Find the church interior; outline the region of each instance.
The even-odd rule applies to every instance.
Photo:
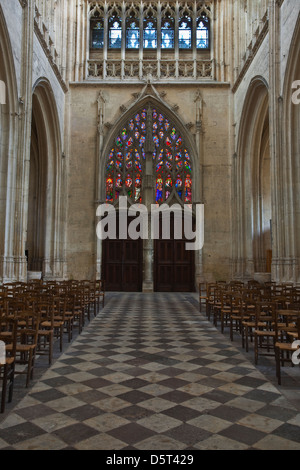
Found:
[[[300,450],[300,200],[300,3],[296,0],[21,0],[0,0],[0,383],[1,389],[0,450],[174,450]]]

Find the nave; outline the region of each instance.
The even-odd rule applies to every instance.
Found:
[[[282,387],[277,386],[273,359],[261,359],[255,367],[251,345],[248,353],[243,350],[237,332],[232,343],[225,326],[224,334],[200,311],[197,294],[154,293],[107,293],[105,305],[70,344],[66,342],[62,354],[57,353],[52,366],[43,368],[37,359],[35,378],[27,392],[20,392],[16,380],[13,403],[7,405],[5,413],[0,416],[0,450],[19,450],[195,450],[300,449],[300,385],[299,368],[284,368]]]

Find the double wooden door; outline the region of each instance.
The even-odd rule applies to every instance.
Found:
[[[194,262],[195,251],[186,251],[186,240],[182,239],[178,240],[174,238],[172,229],[170,239],[159,239],[154,241],[153,277],[154,279],[154,290],[158,292],[193,292],[195,289],[195,260]],[[133,240],[129,239],[123,240],[118,239],[114,240],[108,239],[103,241],[102,250],[103,255],[102,264],[102,277],[106,282],[106,289],[109,291],[114,291],[137,292],[142,291],[143,281],[143,239]]]

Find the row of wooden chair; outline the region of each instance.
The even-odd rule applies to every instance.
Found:
[[[242,343],[242,347],[249,352],[249,342],[253,343],[254,361],[258,365],[259,356],[275,356],[277,382],[281,385],[281,366],[288,362],[294,365],[293,357],[297,350],[300,338],[300,287],[289,284],[266,283],[262,285],[255,281],[250,281],[246,284],[241,282],[233,281],[229,283],[223,282],[200,284],[199,289],[199,308],[201,313],[204,306],[208,319],[212,321],[216,327],[220,326],[222,334],[227,326],[231,341],[234,341],[234,333],[239,333]]]
[[[1,413],[4,413],[7,391],[9,389],[8,401],[12,401],[14,377],[16,373],[26,374],[26,388],[32,379],[36,355],[48,354],[48,364],[52,364],[54,339],[58,339],[60,351],[63,350],[64,335],[68,335],[66,340],[71,341],[73,337],[73,329],[77,327],[80,334],[87,319],[91,320],[91,311],[96,315],[101,305],[104,307],[105,301],[105,284],[103,280],[92,281],[85,280],[81,281],[70,281],[52,282],[34,281],[27,283],[11,283],[0,286],[0,346],[5,345],[5,358],[0,358],[0,378],[2,382]]]

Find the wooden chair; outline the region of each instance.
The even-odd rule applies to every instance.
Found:
[[[54,331],[55,327],[54,316],[54,307],[53,302],[49,297],[48,300],[44,300],[39,302],[35,305],[35,312],[38,312],[40,316],[40,327],[38,333],[38,341],[37,350],[38,354],[42,355],[47,354],[49,363],[50,364],[52,363],[53,351]]]
[[[300,339],[300,315],[298,311],[288,310],[277,310],[275,316],[275,347],[276,375],[279,385],[281,385],[281,369],[287,362],[293,366],[292,356],[294,352],[296,352],[299,346],[295,345],[295,341]]]
[[[206,308],[206,302],[207,292],[206,283],[202,282],[200,282],[198,286],[199,288],[199,312],[202,313],[202,307]]]
[[[242,346],[248,353],[249,349],[249,338],[252,343],[253,341],[253,332],[256,326],[256,316],[255,318],[256,310],[256,305],[257,299],[245,299],[244,308],[245,316],[242,321],[242,325],[241,329],[242,333]]]
[[[68,299],[67,294],[64,296],[53,293],[52,299],[53,319],[53,323],[54,337],[59,339],[60,349],[61,353],[63,349],[63,340],[64,332],[66,331],[68,335],[68,341],[70,342],[72,338],[73,324],[73,315],[72,311],[67,310],[67,301]]]
[[[213,312],[213,308],[217,299],[216,297],[218,286],[216,283],[208,283],[207,286],[206,308],[206,314],[209,321],[210,319],[211,313]]]
[[[23,370],[15,370],[15,373],[20,374],[26,374],[26,387],[28,387],[30,381],[33,377],[34,366],[38,341],[38,334],[40,327],[40,317],[38,313],[34,313],[31,311],[23,311],[14,316],[14,318],[17,323],[17,338],[15,362],[16,365],[27,366],[27,369]],[[7,346],[7,350],[10,354],[13,349],[13,345],[11,344]]]
[[[248,312],[245,310],[245,306],[242,293],[238,291],[237,293],[233,293],[232,298],[232,303],[230,317],[230,340],[233,341],[233,334],[234,330],[240,334],[242,338],[242,326],[243,322],[249,320]]]
[[[254,356],[255,364],[258,364],[258,359],[259,355],[264,356],[274,356],[275,332],[274,326],[276,306],[276,302],[256,302],[255,319],[255,326],[253,334],[254,336]]]
[[[94,313],[97,313],[97,311],[100,307],[101,302],[102,304],[102,308],[104,308],[105,304],[105,280],[104,280],[99,279],[95,281],[95,300]]]
[[[1,329],[0,336],[1,346],[5,345],[5,351],[3,351],[5,357],[0,357],[0,381],[2,382],[1,401],[1,407],[0,409],[1,413],[4,413],[5,409],[7,390],[8,388],[8,400],[9,404],[12,401],[15,372],[15,359],[16,355],[17,333],[17,321],[13,319],[7,319],[5,328],[3,322],[1,322]],[[4,335],[2,334],[4,330],[8,333]]]

